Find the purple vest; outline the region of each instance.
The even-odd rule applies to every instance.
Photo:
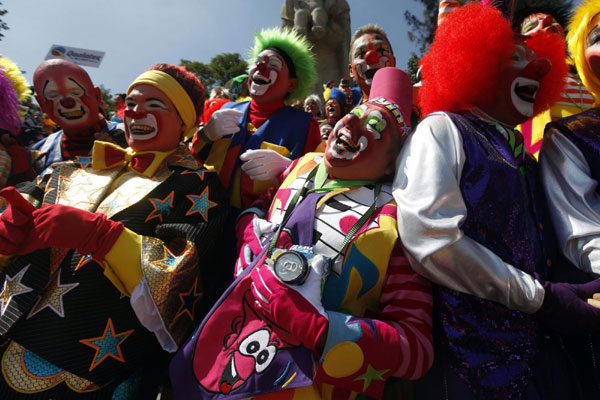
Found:
[[[600,108],[593,108],[578,114],[561,119],[548,125],[548,127],[553,127],[557,129],[574,144],[583,154],[590,168],[592,178],[600,183]],[[600,193],[600,188],[596,186],[596,193]]]
[[[542,233],[537,215],[543,206],[533,199],[543,200],[542,192],[536,186],[536,163],[529,154],[521,154],[522,159],[517,161],[508,142],[499,131],[471,114],[449,114],[461,134],[466,159],[462,173],[460,187],[467,209],[467,218],[461,228],[467,236],[489,249],[508,263],[528,273],[538,272],[543,273],[546,263]],[[442,359],[456,371],[477,398],[520,398],[531,375],[531,362],[537,353],[539,333],[538,323],[532,316],[518,311],[513,311],[498,303],[490,301],[435,285],[436,307],[438,320],[437,331]]]

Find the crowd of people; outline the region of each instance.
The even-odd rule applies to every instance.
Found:
[[[122,94],[115,95],[115,113],[105,116],[100,91],[82,67],[61,59],[44,60],[33,74],[33,94],[51,129],[43,132],[24,115],[24,105],[32,94],[18,67],[4,56],[0,58],[0,399],[355,399],[597,399],[600,392],[600,188],[600,2],[585,0],[573,10],[532,2],[511,8],[511,2],[440,0],[436,37],[419,64],[419,83],[397,67],[391,41],[381,27],[368,23],[351,36],[348,76],[323,84],[324,93],[308,93],[316,78],[314,55],[304,34],[289,29],[263,29],[256,33],[248,73],[233,79],[242,91],[236,100],[228,89],[216,87],[206,100],[203,83],[184,67],[157,63],[141,73]]]

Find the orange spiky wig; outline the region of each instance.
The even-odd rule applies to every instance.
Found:
[[[418,95],[418,103],[424,115],[436,110],[454,112],[467,110],[479,104],[489,102],[495,91],[497,83],[501,81],[501,63],[510,59],[514,48],[511,24],[498,9],[486,4],[472,2],[456,9],[447,16],[437,29],[434,40],[421,62],[423,82]],[[536,114],[542,111],[559,99],[568,70],[565,60],[565,43],[558,35],[548,34],[529,39],[526,43],[538,56],[548,58],[552,65],[552,69],[541,81],[534,108]]]

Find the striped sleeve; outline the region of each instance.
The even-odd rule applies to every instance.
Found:
[[[401,247],[397,245],[392,254],[380,301],[381,313],[381,318],[390,322],[396,329],[400,341],[402,357],[398,366],[392,375],[398,377],[409,379],[416,379],[422,377],[431,366],[433,361],[432,328],[432,301],[431,286],[429,282],[413,271]]]

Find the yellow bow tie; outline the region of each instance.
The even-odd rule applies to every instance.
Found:
[[[95,141],[92,152],[92,168],[101,170],[116,167],[128,165],[130,169],[146,177],[151,178],[154,174],[164,159],[175,151],[163,152],[153,151],[133,152],[130,148],[124,149],[112,143],[99,141]]]

